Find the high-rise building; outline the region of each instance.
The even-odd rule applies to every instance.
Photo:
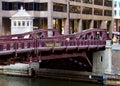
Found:
[[[120,0],[114,0],[114,30],[112,31],[120,31]]]
[[[34,24],[34,29],[40,29],[38,28],[47,29],[58,29],[61,34],[68,34],[73,33],[92,28],[103,28],[110,32],[112,31],[113,18],[112,17],[112,6],[113,0],[0,0],[0,35],[10,34],[11,30],[10,27],[11,23],[9,18],[16,13],[18,9],[20,9],[21,6],[23,6],[23,8],[27,10],[27,11],[30,15],[34,16],[34,21],[33,26]]]

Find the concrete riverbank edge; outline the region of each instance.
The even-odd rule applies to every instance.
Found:
[[[57,79],[67,80],[78,81],[82,81],[86,82],[99,83],[106,85],[111,85],[111,86],[115,85],[113,86],[117,85],[116,86],[120,85],[120,75],[105,74],[101,75],[94,74],[90,72],[73,71],[69,70],[65,70],[51,69],[44,68],[31,70],[23,71],[13,70],[5,72],[3,70],[1,66],[0,69],[0,74],[3,75],[17,76],[24,77],[35,77],[33,78],[38,77],[50,78]]]
[[[64,70],[50,69],[38,69],[40,70],[36,70],[36,77],[44,77],[58,79],[69,80],[78,81],[82,81],[96,83],[102,83],[102,80],[101,82],[102,78],[101,76],[96,76],[91,74],[91,72],[82,72],[78,71]]]
[[[77,71],[65,70],[50,69],[41,69],[37,70],[36,68],[35,73],[36,71],[36,77],[45,77],[49,78],[47,77],[51,78],[60,79],[69,80],[80,81],[89,82],[96,83],[100,83],[106,85],[112,86],[116,86],[120,85],[120,75],[107,74],[103,74],[99,75],[94,73],[88,72]]]

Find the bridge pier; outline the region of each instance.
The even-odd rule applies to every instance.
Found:
[[[39,69],[40,67],[40,62],[31,62],[29,65],[32,70],[32,68],[35,69]]]
[[[92,68],[93,73],[98,74],[111,74],[112,70],[112,55],[111,44],[111,40],[107,40],[106,43],[105,50],[95,52],[94,54],[93,52],[93,70]]]
[[[40,62],[32,62],[30,63],[29,64],[28,75],[30,76],[34,76],[35,74],[35,70],[40,68]]]

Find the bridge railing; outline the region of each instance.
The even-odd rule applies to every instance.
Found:
[[[38,41],[38,46],[36,47],[56,47],[69,46],[83,46],[96,45],[105,45],[106,42],[105,41],[95,40],[68,40],[70,41],[66,40],[40,40],[42,41]]]
[[[75,34],[63,35],[57,35],[52,37],[48,37],[46,34],[47,31],[45,30],[44,32],[43,30],[35,31],[28,33],[23,34],[15,35],[4,36],[0,37],[0,51],[17,50],[22,49],[37,48],[50,47],[54,47],[71,46],[84,46],[89,47],[90,45],[94,46],[94,45],[96,46],[101,45],[105,46],[105,41],[107,40],[106,31],[102,29],[89,29],[91,30],[84,31],[80,33]],[[27,35],[29,35],[29,38],[23,38]],[[37,34],[37,36],[39,35],[40,37],[43,36],[42,38],[36,37]],[[54,33],[56,31],[55,29]],[[15,39],[12,38],[17,38]]]
[[[52,40],[54,39],[45,40],[47,39],[43,40],[35,40],[31,39],[27,40],[25,39],[22,39],[18,40],[9,40],[5,41],[5,40],[0,42],[0,51],[6,51],[13,50],[26,49],[33,48],[48,47],[55,47],[70,46],[85,46],[96,45],[94,46],[101,45],[105,45],[106,42],[105,41],[97,40],[54,40],[56,39]]]
[[[32,39],[27,40],[29,39],[20,39],[18,40],[14,39],[12,40],[0,40],[0,51],[4,51],[13,50],[23,49],[30,48],[34,48],[35,46],[35,41]]]

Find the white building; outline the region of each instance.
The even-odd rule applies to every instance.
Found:
[[[20,10],[19,9],[17,13],[13,15],[10,19],[11,19],[11,34],[19,34],[31,31],[33,31],[33,17],[29,14],[27,13],[25,9],[24,10],[22,6]]]

